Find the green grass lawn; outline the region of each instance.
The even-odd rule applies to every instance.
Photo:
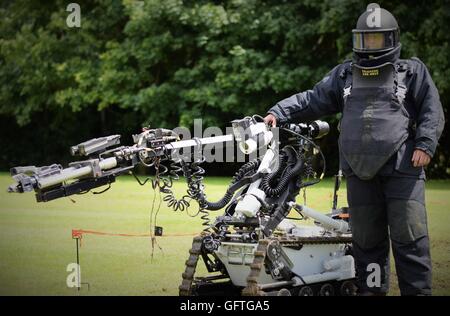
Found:
[[[145,237],[121,237],[84,235],[81,250],[81,266],[82,282],[90,283],[90,291],[84,288],[79,292],[66,286],[67,265],[76,261],[75,242],[71,237],[71,229],[82,229],[117,233],[144,234],[149,233],[150,213],[153,197],[151,186],[139,186],[132,177],[121,177],[106,193],[99,195],[87,194],[73,197],[74,202],[67,198],[45,203],[35,203],[34,194],[8,194],[5,189],[12,182],[7,173],[1,173],[0,181],[0,295],[176,295],[181,276],[191,243],[192,237],[159,237],[152,261],[150,239]],[[434,295],[450,295],[450,214],[450,181],[428,181],[427,186],[427,204],[432,248]],[[184,212],[173,212],[163,204],[157,218],[158,224],[164,227],[164,234],[169,235],[200,232],[202,226],[200,217],[190,217]],[[309,206],[322,210],[331,209],[332,179],[327,179],[307,191],[307,201]],[[206,182],[208,198],[212,200],[220,198],[230,180],[226,178],[208,178]],[[185,183],[181,181],[174,186],[178,197],[185,192]],[[399,294],[394,275],[392,276],[392,294]],[[340,195],[340,204],[345,205],[345,186]],[[304,200],[299,194],[299,202]],[[195,213],[195,207],[190,211]],[[205,271],[203,267],[198,272]]]

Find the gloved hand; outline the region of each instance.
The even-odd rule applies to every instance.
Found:
[[[268,114],[264,119],[264,122],[269,125],[273,127],[276,127],[277,121],[276,117],[272,114]]]

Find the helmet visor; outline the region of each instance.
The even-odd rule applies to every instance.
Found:
[[[374,52],[394,48],[395,44],[395,35],[393,31],[386,32],[353,32],[353,47],[355,50],[371,52],[372,51]]]

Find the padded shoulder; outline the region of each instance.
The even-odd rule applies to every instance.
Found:
[[[423,71],[423,68],[426,68],[425,64],[417,57],[412,57],[409,59],[402,59],[398,61],[406,65],[409,74],[411,74],[416,73],[420,71]]]
[[[343,61],[342,64],[339,65],[340,69],[339,73],[339,77],[344,80],[346,79],[348,73],[351,73],[351,64],[352,60],[351,59],[347,59]]]

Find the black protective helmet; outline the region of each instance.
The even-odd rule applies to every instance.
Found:
[[[397,21],[392,14],[375,3],[371,3],[367,7],[366,11],[362,14],[360,16],[357,22],[356,29],[353,29],[353,51],[357,53],[367,53],[374,54],[383,53],[393,49],[399,45],[399,29]]]

